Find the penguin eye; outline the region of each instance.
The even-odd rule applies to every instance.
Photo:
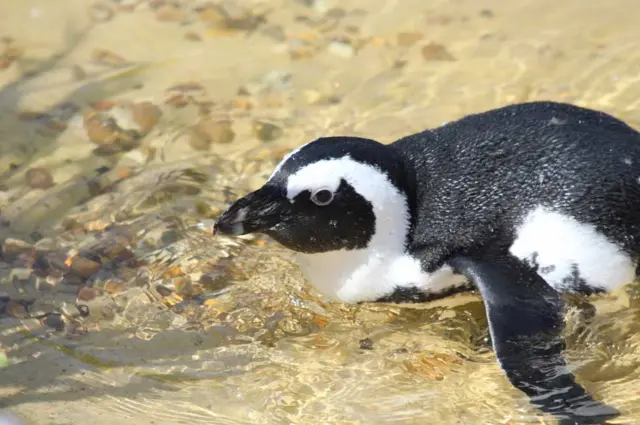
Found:
[[[333,201],[334,195],[332,191],[328,189],[319,189],[312,194],[311,199],[316,205],[321,206],[325,206],[329,204]]]

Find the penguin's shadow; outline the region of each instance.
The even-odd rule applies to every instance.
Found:
[[[100,342],[101,347],[113,348],[112,361],[103,356],[98,357],[74,347],[75,341],[63,335],[57,333],[41,339],[21,330],[12,335],[8,335],[6,339],[19,341],[16,348],[6,351],[9,358],[26,359],[3,369],[4,379],[0,380],[0,387],[19,388],[18,392],[0,399],[0,409],[30,403],[46,403],[108,397],[127,399],[159,391],[180,391],[182,382],[190,382],[199,379],[188,375],[156,373],[137,373],[135,369],[148,370],[150,365],[161,364],[165,367],[182,366],[181,362],[172,360],[177,357],[183,358],[197,351],[214,349],[220,346],[219,339],[209,337],[201,332],[187,332],[183,330],[169,330],[163,332],[162,337],[149,340],[137,339],[123,348],[123,330],[108,330],[92,331],[93,337]],[[225,368],[216,372],[208,372],[207,378],[221,378],[243,373],[242,368]],[[125,369],[124,375],[130,374],[129,383],[109,382],[109,370]],[[57,391],[41,391],[57,387]]]

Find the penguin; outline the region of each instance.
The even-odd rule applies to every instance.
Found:
[[[300,267],[313,285],[328,297],[343,302],[422,302],[472,288],[478,289],[485,305],[492,347],[506,378],[542,411],[555,416],[561,424],[601,424],[621,414],[617,409],[595,399],[576,381],[563,356],[564,293],[593,294],[611,291],[635,280],[640,251],[640,133],[610,114],[564,103],[541,101],[509,105],[468,116],[387,144],[360,137],[322,137],[301,146],[284,157],[263,186],[232,203],[214,224],[213,234],[238,235],[260,232],[297,253]]]

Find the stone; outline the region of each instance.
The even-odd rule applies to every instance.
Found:
[[[41,167],[35,167],[27,170],[25,177],[27,185],[32,188],[39,189],[47,189],[51,187],[55,184],[52,174],[46,169]]]

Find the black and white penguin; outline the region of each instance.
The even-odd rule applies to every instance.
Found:
[[[317,139],[286,155],[263,187],[234,202],[215,223],[214,233],[237,235],[260,231],[299,253],[300,265],[312,283],[329,297],[345,302],[382,301],[423,301],[472,286],[478,287],[486,308],[493,348],[500,364],[512,384],[530,397],[531,402],[542,410],[557,416],[563,424],[601,423],[620,414],[617,410],[593,399],[575,380],[561,354],[564,344],[560,334],[564,326],[562,293],[599,293],[633,282],[640,253],[640,134],[625,123],[605,113],[556,102],[530,102],[471,115],[437,128],[412,135],[387,145],[371,140],[353,137],[329,137]]]

